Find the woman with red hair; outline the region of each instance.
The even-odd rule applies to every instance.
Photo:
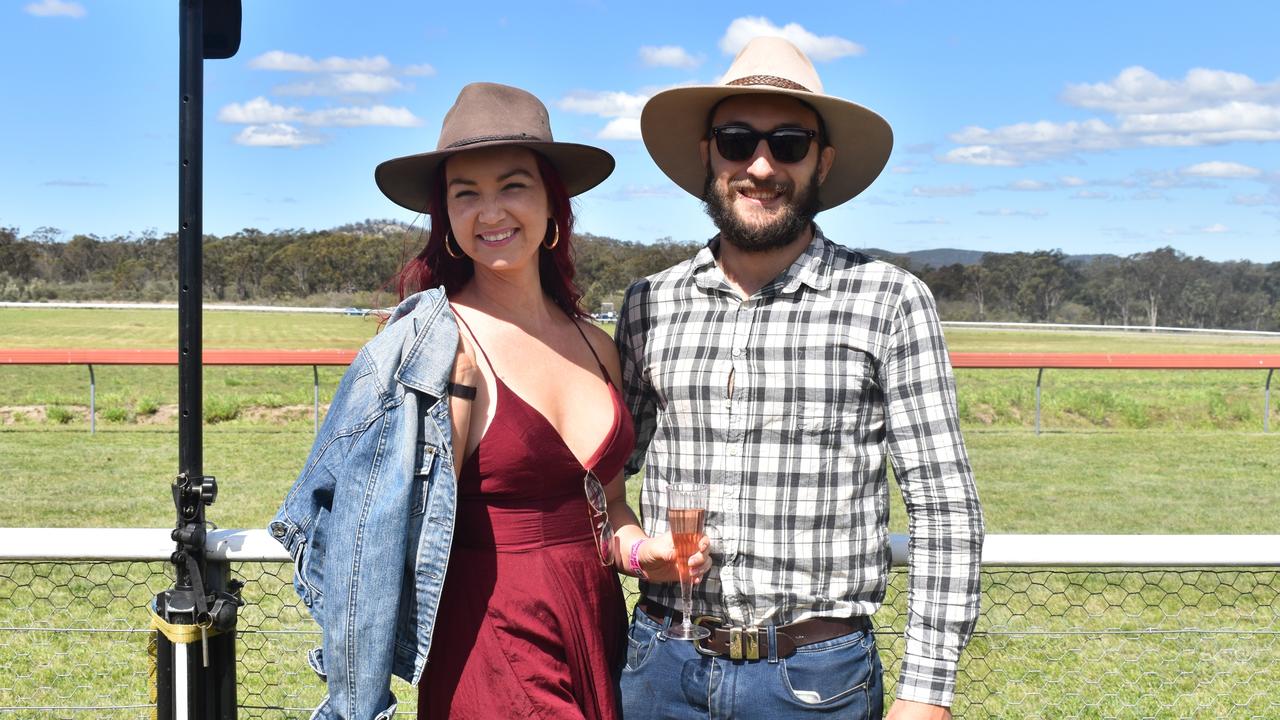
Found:
[[[611,337],[588,321],[573,279],[571,197],[597,185],[612,171],[613,159],[597,147],[553,142],[545,109],[533,96],[512,87],[480,83],[465,88],[447,117],[437,152],[389,161],[378,168],[378,184],[390,198],[411,209],[425,194],[431,221],[427,247],[398,275],[400,294],[443,285],[461,327],[450,403],[459,495],[452,554],[425,679],[420,685],[420,717],[616,717],[618,704],[616,675],[625,645],[625,615],[617,576],[609,567],[674,579],[675,550],[669,534],[649,543],[625,500],[622,466],[635,444],[631,421],[618,390],[619,362]]]

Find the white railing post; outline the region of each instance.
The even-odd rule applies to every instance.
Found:
[[[91,435],[96,434],[96,385],[93,364],[87,364],[90,378],[90,415]]]
[[[1039,368],[1037,376],[1035,392],[1035,434],[1038,435],[1041,433],[1041,386],[1044,368]]]
[[[318,366],[312,364],[313,372],[313,432],[318,435],[319,413],[319,389]]]

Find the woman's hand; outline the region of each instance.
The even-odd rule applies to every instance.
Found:
[[[659,536],[646,539],[638,550],[638,558],[640,565],[651,582],[677,582],[679,578],[676,562],[676,550],[671,533],[667,532]],[[712,560],[709,551],[710,539],[704,534],[699,542],[698,551],[689,558],[689,567],[695,584],[699,583],[712,567]]]

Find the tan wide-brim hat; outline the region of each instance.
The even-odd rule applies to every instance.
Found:
[[[677,185],[701,199],[707,170],[700,157],[699,142],[709,136],[709,113],[718,101],[734,95],[763,93],[791,96],[812,106],[823,118],[829,143],[836,152],[833,166],[819,190],[819,207],[824,210],[844,203],[866,189],[883,170],[890,155],[893,143],[892,129],[880,115],[856,103],[824,93],[822,83],[812,63],[797,47],[781,37],[756,37],[741,50],[718,85],[678,87],[658,93],[647,102],[641,114],[641,134],[652,159]]]
[[[472,83],[463,88],[444,119],[435,151],[396,158],[380,163],[375,170],[375,182],[386,196],[403,207],[418,212],[427,213],[439,165],[453,155],[475,149],[499,146],[525,147],[545,156],[556,169],[570,196],[578,195],[598,185],[612,173],[616,162],[606,150],[591,146],[553,141],[547,108],[535,96],[521,89],[493,83]]]

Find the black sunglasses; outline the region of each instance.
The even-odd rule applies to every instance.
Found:
[[[715,140],[719,154],[728,161],[737,162],[749,159],[755,152],[761,139],[766,140],[771,154],[775,160],[784,163],[797,163],[804,159],[808,154],[811,141],[818,135],[817,131],[802,128],[790,127],[779,128],[766,133],[741,125],[724,125],[711,128],[711,134]]]

